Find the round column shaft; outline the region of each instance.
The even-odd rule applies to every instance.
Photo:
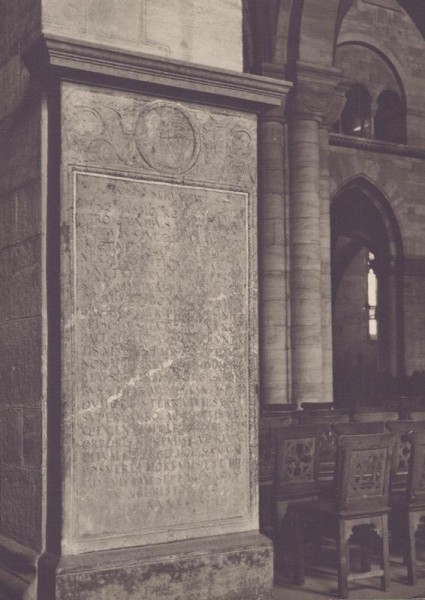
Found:
[[[293,401],[299,404],[304,401],[321,400],[322,386],[321,290],[321,247],[320,243],[321,229],[321,201],[319,191],[320,172],[319,157],[319,126],[317,121],[310,118],[296,117],[291,125],[289,142],[291,183],[289,229],[290,229],[291,265],[290,289],[291,293],[291,334],[292,356],[292,387]]]
[[[288,371],[288,329],[287,272],[286,247],[287,241],[285,233],[286,221],[285,211],[284,150],[284,124],[280,114],[277,112],[264,116],[260,126],[261,191],[259,218],[259,242],[260,350],[261,380],[261,396],[263,405],[289,402],[288,391],[289,376]]]

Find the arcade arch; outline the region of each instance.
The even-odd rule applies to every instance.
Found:
[[[333,341],[334,394],[336,404],[352,407],[359,404],[380,404],[382,394],[388,381],[394,376],[403,374],[404,368],[402,286],[403,251],[400,230],[395,216],[388,201],[380,190],[366,178],[358,177],[345,184],[336,193],[332,201],[331,212],[331,250]],[[371,311],[369,290],[371,269],[376,276],[377,284],[377,310]],[[372,312],[377,320],[377,336],[371,336],[369,322]]]

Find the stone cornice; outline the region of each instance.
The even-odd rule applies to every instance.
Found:
[[[425,159],[425,149],[409,147],[405,145],[370,139],[353,137],[344,135],[331,133],[329,137],[330,145],[335,146],[351,148],[368,151],[420,159]]]
[[[141,89],[172,96],[188,96],[200,100],[214,97],[216,102],[247,107],[257,111],[281,105],[292,84],[284,80],[206,67],[175,60],[165,59],[128,51],[118,51],[105,47],[54,36],[43,36],[36,41],[24,55],[25,62],[31,74],[45,82],[52,76],[62,79],[122,87]]]

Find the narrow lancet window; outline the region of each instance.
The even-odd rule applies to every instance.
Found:
[[[375,270],[375,257],[373,253],[369,251],[368,255],[367,270],[367,301],[368,323],[368,335],[370,340],[377,340],[378,338],[377,304],[378,300],[378,282]]]

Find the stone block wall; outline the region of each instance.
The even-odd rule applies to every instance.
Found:
[[[216,0],[212,2],[205,0],[84,0],[43,0],[43,29],[45,33],[59,35],[106,46],[150,54],[169,59],[176,59],[208,66],[242,71],[242,14],[239,0]]]
[[[373,1],[359,0],[352,7],[344,19],[338,38],[338,44],[351,42],[373,47],[387,57],[388,64],[394,69],[401,81],[406,95],[407,111],[407,132],[409,144],[421,147],[425,146],[425,111],[423,107],[423,98],[425,94],[425,65],[423,59],[423,38],[408,15],[395,0],[377,0]]]
[[[62,253],[64,401],[65,526],[63,548],[67,552],[161,542],[256,529],[256,484],[249,448],[255,445],[256,321],[254,289],[256,285],[255,212],[256,121],[255,116],[135,95],[73,85],[63,85],[63,144]]]
[[[26,41],[39,26],[40,16],[38,4],[27,0],[19,0],[3,4],[0,26],[0,173],[0,425],[1,452],[0,457],[0,534],[30,548],[39,549],[42,543],[41,525],[42,469],[42,339],[43,335],[42,312],[42,257],[43,247],[41,193],[41,104],[40,97],[29,81],[29,75],[23,64],[21,53]]]

